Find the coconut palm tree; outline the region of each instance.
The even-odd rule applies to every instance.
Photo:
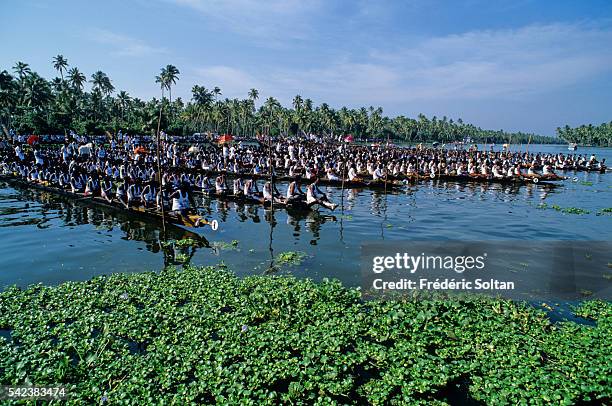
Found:
[[[297,112],[301,109],[303,102],[303,100],[301,96],[300,95],[296,95],[294,98],[292,103],[294,108],[296,111]]]
[[[30,107],[43,108],[51,99],[51,90],[48,82],[37,74],[34,73],[29,75],[25,78],[25,82],[23,98],[24,104]]]
[[[77,67],[72,67],[68,72],[68,79],[73,89],[77,91],[82,91],[83,89],[84,84],[86,81],[86,76],[82,73],[81,73]]]
[[[13,110],[17,101],[17,95],[16,91],[17,87],[15,82],[12,76],[5,70],[0,73],[0,113],[4,116],[8,117],[8,126],[11,127],[10,119],[11,113]]]
[[[98,71],[91,75],[91,81],[93,85],[93,89],[100,91],[103,94],[107,96],[111,94],[115,89],[111,82],[109,77],[102,71]]]
[[[64,55],[59,54],[53,58],[53,66],[60,74],[62,81],[64,80],[63,73],[67,69],[68,65],[68,63],[67,59],[62,56]]]
[[[172,86],[176,84],[180,71],[173,65],[168,64],[165,68],[162,69],[162,75],[165,80],[165,85],[169,92],[169,98],[171,104],[172,102]]]
[[[211,92],[203,86],[195,85],[192,88],[192,100],[197,104],[203,106],[208,106],[212,103],[213,99],[212,92]]]
[[[218,96],[222,95],[221,90],[218,86],[215,86],[212,91],[214,95],[215,101],[217,100]]]
[[[249,99],[253,100],[251,101],[256,101],[259,97],[259,92],[257,89],[253,88],[251,88],[248,94]]]
[[[129,95],[126,91],[120,91],[117,96],[117,101],[121,111],[121,119],[123,122],[124,118],[124,114],[127,108],[131,99]]]
[[[13,68],[13,70],[18,76],[20,81],[23,81],[25,77],[31,74],[31,70],[28,64],[20,61],[18,62],[17,62]]]

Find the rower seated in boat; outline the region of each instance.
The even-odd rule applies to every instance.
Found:
[[[127,179],[122,182],[121,182],[117,185],[115,195],[116,199],[126,207],[128,207],[127,189],[128,187],[128,179]]]
[[[228,188],[225,180],[225,176],[222,174],[215,179],[215,192],[220,195],[223,195],[227,193]]]
[[[189,200],[190,196],[184,185],[182,185],[172,192],[169,196],[172,202],[172,206],[171,211],[175,214],[185,216],[187,215],[190,208]]]
[[[70,180],[67,173],[63,172],[62,171],[58,177],[58,183],[60,187],[64,189],[70,186]]]
[[[157,198],[157,189],[153,180],[147,182],[142,190],[141,196],[141,200],[145,208],[155,207]]]
[[[535,169],[534,164],[530,165],[528,169],[527,176],[532,177],[539,176]]]
[[[71,176],[70,184],[72,192],[73,193],[82,193],[84,190],[84,186],[81,177],[76,174],[72,177]]]
[[[308,185],[306,193],[306,201],[310,207],[317,204],[327,208],[333,211],[337,206],[337,204],[332,203],[323,192],[319,190],[318,185],[319,181],[317,177],[314,182]]]
[[[93,175],[89,177],[86,183],[84,194],[86,196],[98,196],[100,193],[100,185],[99,180],[96,175]]]
[[[127,190],[127,194],[128,206],[132,205],[133,206],[139,206],[142,201],[141,197],[142,193],[142,187],[139,179],[135,179],[135,181],[131,184],[129,186]]]
[[[102,198],[103,198],[109,202],[111,202],[114,196],[114,194],[112,190],[113,185],[111,180],[110,177],[105,177],[105,178],[101,183],[101,188],[100,193]]]
[[[357,167],[353,164],[351,164],[351,165],[348,172],[348,177],[349,181],[356,182],[363,180],[358,176],[356,168]]]
[[[494,178],[498,179],[502,179],[504,176],[499,167],[499,166],[495,165],[497,166],[493,166],[492,170],[492,174]]]
[[[481,165],[480,172],[481,177],[488,178],[491,176],[490,170],[486,162]]]
[[[246,179],[243,185],[243,195],[246,197],[251,198],[255,200],[260,200],[260,193],[258,189],[256,181],[252,179]]]
[[[316,174],[315,174],[314,170],[309,167],[306,167],[305,170],[305,178],[309,180],[314,179]]]
[[[286,202],[291,202],[300,201],[304,199],[305,193],[301,190],[300,185],[301,176],[296,176],[295,180],[289,183],[287,190],[286,197]]]
[[[262,201],[263,203],[268,202],[273,202],[271,201],[277,202],[286,203],[286,200],[280,196],[280,194],[276,188],[276,186],[272,187],[272,186],[271,182],[267,182],[264,184],[263,193],[263,197]]]
[[[549,163],[548,163],[544,165],[543,170],[543,177],[554,178],[557,176]]]
[[[334,169],[330,167],[331,168],[328,168],[326,172],[326,176],[328,180],[335,181],[340,180],[340,179],[336,174],[334,171]]]
[[[383,181],[385,176],[385,173],[381,165],[378,165],[374,171],[373,170],[372,175],[373,181]]]
[[[241,196],[243,192],[243,184],[241,179],[240,178],[236,178],[233,182],[233,194],[236,196]]]
[[[31,182],[35,183],[39,183],[40,178],[40,174],[38,168],[35,166],[29,171],[28,176],[28,180]]]
[[[208,194],[214,191],[215,189],[214,185],[212,184],[210,178],[207,176],[202,177],[201,188],[202,193]]]
[[[522,173],[521,166],[519,165],[515,165],[514,168],[514,176],[518,178],[521,178],[525,175]]]
[[[514,178],[515,176],[515,166],[513,165],[508,168],[506,172],[506,176],[509,178]]]

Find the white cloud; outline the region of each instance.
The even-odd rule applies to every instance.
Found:
[[[210,87],[217,85],[222,88],[224,97],[244,97],[251,87],[259,88],[262,100],[271,95],[287,105],[296,94],[311,98],[317,103],[326,102],[333,106],[365,106],[440,105],[473,101],[491,102],[529,100],[578,84],[587,83],[591,78],[612,73],[612,29],[588,24],[553,24],[549,25],[528,26],[513,30],[481,31],[424,39],[401,49],[374,51],[367,55],[340,58],[328,65],[309,67],[285,67],[275,64],[246,66],[242,65],[205,67],[197,70],[198,79]]]
[[[92,33],[92,39],[98,43],[111,46],[113,49],[111,52],[112,55],[126,57],[134,57],[165,53],[168,51],[161,47],[154,47],[139,39],[105,30],[94,30]]]
[[[306,93],[314,94],[334,103],[360,104],[379,104],[442,99],[452,100],[505,98],[510,99],[549,92],[583,82],[594,76],[612,73],[612,28],[582,24],[552,24],[529,26],[514,30],[476,31],[455,35],[425,39],[403,48],[383,51],[372,51],[369,55],[361,56],[359,62],[345,60],[320,68],[297,71],[277,72],[271,75],[281,87],[288,87]]]
[[[268,45],[275,45],[286,40],[307,38],[310,31],[310,26],[307,22],[309,15],[319,9],[321,0],[311,0],[307,1],[299,0],[171,0],[164,0],[175,4],[193,9],[203,14],[207,18],[206,23],[220,30],[228,30],[245,35],[255,40],[266,40]]]
[[[428,98],[472,98],[513,97],[546,92],[578,83],[593,76],[612,70],[612,32],[610,28],[578,24],[553,24],[549,25],[533,25],[514,30],[480,31],[427,39],[411,47],[383,52],[376,51],[371,53],[372,62],[390,67],[401,76],[399,86],[406,91],[406,97],[415,99]]]
[[[325,66],[293,69],[275,66],[246,68],[219,66],[199,69],[198,73],[208,83],[221,86],[232,97],[241,97],[252,87],[256,87],[265,95],[273,95],[287,104],[295,94],[336,105],[381,105],[423,101],[516,99],[550,92],[585,81],[594,76],[612,72],[612,28],[583,24],[528,25],[515,30],[477,31],[420,40],[411,46],[385,51],[376,50],[367,55],[354,56],[355,61],[345,57]]]
[[[206,67],[195,69],[196,83],[206,83],[206,86],[211,88],[218,85],[222,91],[222,97],[233,98],[246,98],[248,90],[252,88],[256,88],[260,89],[263,85],[263,83],[245,71],[237,68],[221,65]]]

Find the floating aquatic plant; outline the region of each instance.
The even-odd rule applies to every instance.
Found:
[[[176,246],[181,248],[186,247],[197,247],[200,245],[199,242],[194,239],[190,238],[184,238],[186,239],[177,240],[175,244]]]
[[[307,256],[307,254],[303,252],[297,251],[289,251],[278,254],[275,258],[276,265],[290,265],[295,266],[300,265]]]
[[[203,244],[194,239],[190,238],[183,238],[185,239],[176,240],[172,240],[162,241],[161,244],[162,246],[167,248],[168,247],[174,246],[178,248],[197,247],[201,247],[202,245]]]
[[[11,330],[10,340],[0,340],[0,386],[34,382],[38,385],[63,384],[71,394],[66,404],[256,404],[444,404],[460,402],[457,397],[484,404],[607,404],[612,395],[610,353],[612,304],[604,301],[587,301],[574,310],[577,315],[595,320],[591,326],[572,322],[552,323],[543,311],[527,305],[505,300],[469,297],[458,300],[363,300],[360,290],[345,288],[337,281],[315,282],[287,276],[253,276],[240,279],[223,268],[198,268],[186,266],[181,269],[168,268],[158,272],[101,276],[85,282],[68,282],[55,287],[36,285],[24,290],[13,286],[0,293],[0,330]],[[130,301],[116,300],[123,293],[128,293]]]
[[[580,215],[584,214],[588,214],[591,212],[585,209],[573,207],[567,207],[569,208],[564,208],[560,210],[564,213],[571,214],[576,214]]]
[[[186,254],[182,253],[177,253],[174,258],[176,262],[182,263],[184,264],[189,262],[190,260],[190,256]]]
[[[238,248],[239,242],[238,240],[232,240],[230,243],[222,241],[216,241],[211,244],[212,245],[213,249],[222,250],[235,250]]]
[[[564,208],[560,206],[555,204],[550,206],[545,203],[542,203],[537,206],[535,206],[539,209],[549,209],[547,208],[553,209],[560,212],[568,214],[576,214],[580,215],[585,214],[590,214],[590,211],[581,208],[571,207]]]

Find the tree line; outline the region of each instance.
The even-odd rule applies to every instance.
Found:
[[[419,115],[415,119],[400,115],[392,118],[384,115],[381,107],[342,108],[336,109],[325,103],[315,106],[312,100],[298,95],[294,97],[291,106],[286,107],[273,97],[269,97],[258,107],[259,90],[251,88],[244,99],[223,98],[220,87],[207,88],[200,85],[193,85],[191,100],[185,101],[178,97],[173,100],[172,89],[179,79],[180,72],[174,65],[166,65],[155,79],[160,89],[160,97],[145,101],[133,96],[122,90],[117,92],[110,78],[103,71],[96,71],[88,77],[76,67],[70,67],[65,56],[57,55],[51,63],[60,76],[47,80],[31,70],[27,63],[17,62],[10,70],[0,71],[0,123],[7,128],[12,128],[21,133],[50,134],[61,134],[69,130],[82,134],[102,134],[107,131],[114,132],[120,129],[133,134],[155,133],[161,109],[161,128],[172,135],[185,135],[197,132],[213,132],[249,136],[264,132],[286,135],[313,133],[332,135],[352,134],[358,139],[372,139],[416,142],[427,141],[452,142],[471,138],[472,142],[505,143],[548,143],[559,141],[555,138],[520,132],[511,133],[500,130],[488,130],[457,120]]]
[[[603,123],[598,126],[594,126],[591,124],[587,125],[583,125],[573,128],[567,125],[563,127],[558,127],[556,130],[558,137],[568,142],[586,145],[592,145],[608,147],[612,146],[612,121],[608,123]]]

